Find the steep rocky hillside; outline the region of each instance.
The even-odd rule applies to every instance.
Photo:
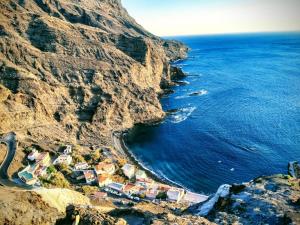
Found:
[[[54,208],[45,203],[39,195],[33,192],[29,192],[17,190],[13,190],[10,188],[0,188],[0,224],[11,225],[9,224],[20,225],[34,224],[37,225],[46,225],[55,224],[57,220],[58,220],[64,217],[64,215]]]
[[[155,121],[165,117],[157,96],[164,87],[170,85],[171,77],[177,70],[170,67],[170,61],[185,57],[187,48],[180,43],[173,41],[165,41],[147,32],[131,18],[118,0],[1,0],[0,6],[0,133],[16,131],[19,139],[31,142],[48,143],[55,141],[67,141],[75,143],[93,144],[106,143],[110,142],[110,136],[112,131],[131,127],[136,123]]]

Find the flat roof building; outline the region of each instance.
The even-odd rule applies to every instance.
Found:
[[[122,170],[125,176],[129,178],[130,179],[134,177],[135,173],[135,166],[130,164],[125,164],[122,168]]]

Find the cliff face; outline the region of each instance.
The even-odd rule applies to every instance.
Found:
[[[162,91],[161,87],[170,83],[172,71],[169,64],[171,60],[184,58],[187,50],[186,46],[174,41],[165,41],[147,32],[129,16],[127,12],[122,6],[120,0],[89,0],[85,1],[75,0],[66,1],[60,0],[5,0],[0,2],[0,106],[0,134],[15,130],[20,138],[25,137],[32,141],[42,142],[63,141],[89,143],[109,142],[111,131],[128,128],[137,123],[159,120],[165,116],[157,96]]]

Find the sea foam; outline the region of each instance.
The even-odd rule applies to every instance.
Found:
[[[208,93],[208,91],[203,89],[202,90],[190,93],[189,95],[192,96],[201,96],[209,94]]]
[[[177,113],[171,114],[169,118],[170,122],[175,123],[180,123],[184,121],[195,111],[197,107],[188,107],[180,109],[176,112]]]

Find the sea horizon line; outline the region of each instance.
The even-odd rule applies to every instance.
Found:
[[[159,36],[158,34],[158,37],[165,38],[182,37],[189,37],[206,36],[218,36],[243,35],[247,35],[264,34],[287,34],[296,33],[300,33],[300,30],[292,30],[290,31],[256,31],[250,32],[252,31],[246,32],[237,32],[219,33],[215,33],[197,34],[187,34],[169,35],[165,35]]]

